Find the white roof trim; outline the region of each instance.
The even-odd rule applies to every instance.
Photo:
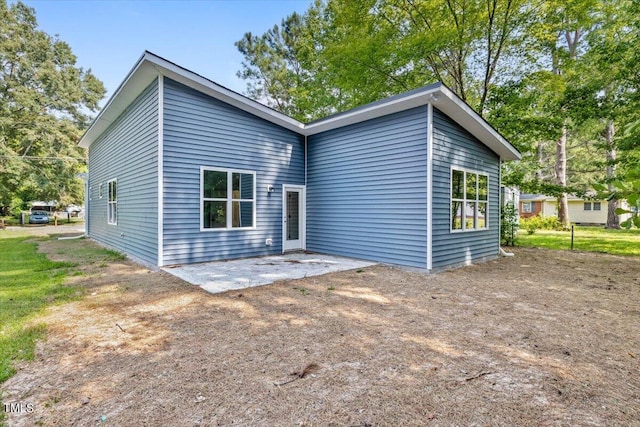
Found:
[[[302,133],[304,125],[298,121],[224,87],[149,52],[145,52],[141,57],[115,92],[80,140],[79,145],[87,149],[126,109],[145,88],[159,75],[163,75],[210,96],[295,132]]]
[[[149,52],[145,52],[132,69],[103,109],[80,140],[79,145],[87,149],[126,109],[143,90],[159,75],[163,75],[194,89],[285,128],[306,136],[312,135],[431,103],[438,109],[450,117],[496,153],[504,160],[516,160],[521,158],[520,153],[469,106],[444,85],[436,84],[401,95],[392,97],[306,124],[298,121],[222,86],[216,83]]]

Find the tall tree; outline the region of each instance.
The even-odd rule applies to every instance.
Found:
[[[0,205],[9,205],[18,198],[24,201],[31,199],[57,200],[62,204],[82,201],[82,185],[75,175],[85,168],[84,153],[77,145],[77,140],[90,119],[89,114],[97,110],[99,100],[105,95],[104,85],[88,70],[76,67],[76,59],[68,44],[37,29],[36,12],[19,1],[8,6],[6,0],[0,0]]]
[[[241,70],[237,72],[237,76],[247,81],[247,96],[264,102],[271,107],[292,117],[302,120],[310,120],[333,113],[340,107],[340,96],[329,87],[323,75],[319,52],[322,47],[321,39],[325,31],[324,4],[317,0],[304,15],[294,13],[282,19],[281,25],[275,25],[264,34],[258,35],[247,32],[235,45],[244,57]]]
[[[302,36],[287,55],[276,49],[241,50],[255,73],[246,75],[251,95],[251,84],[260,84],[267,90],[258,96],[280,98],[286,106],[272,105],[303,119],[353,107],[441,80],[500,130],[525,155],[522,162],[505,164],[503,178],[506,184],[521,186],[522,190],[540,192],[558,197],[560,220],[568,226],[567,193],[584,194],[591,183],[599,180],[609,166],[610,179],[625,170],[639,139],[628,135],[640,134],[640,124],[624,134],[618,131],[634,120],[640,121],[640,80],[637,30],[640,13],[640,2],[633,0],[318,0],[296,22]],[[270,40],[286,40],[268,33],[263,36],[267,47]],[[615,66],[606,55],[622,56]],[[286,72],[274,72],[270,67],[290,70]]]
[[[489,93],[497,82],[504,79],[518,68],[512,59],[517,57],[523,41],[522,35],[531,19],[532,9],[525,0],[378,0],[366,0],[359,2],[344,0],[330,0],[327,4],[328,15],[333,25],[330,35],[326,40],[324,54],[328,68],[336,70],[337,85],[352,91],[359,89],[368,92],[358,100],[366,102],[437,81],[443,82],[483,115]]]
[[[584,54],[589,68],[585,74],[583,84],[592,107],[587,110],[591,115],[599,118],[603,129],[602,133],[604,141],[602,145],[606,153],[606,177],[612,197],[609,199],[608,210],[607,228],[620,228],[620,223],[617,213],[618,205],[617,194],[614,190],[614,183],[617,179],[618,170],[618,147],[620,140],[618,133],[637,113],[638,108],[637,89],[633,84],[631,79],[638,64],[633,59],[639,39],[638,19],[637,14],[640,10],[637,2],[626,0],[602,0],[593,14],[597,17],[598,25],[588,36],[590,49]]]
[[[521,66],[517,59],[525,31],[534,10],[525,0],[356,0],[317,0],[302,17],[294,14],[262,36],[248,34],[236,44],[246,59],[239,76],[248,80],[247,95],[266,100],[281,111],[297,114],[306,107],[315,110],[308,114],[314,117],[320,116],[319,111],[342,110],[441,80],[482,114],[490,91],[498,81],[503,81]],[[290,44],[282,35],[292,22],[298,33],[303,35]],[[331,96],[322,97],[320,90],[311,94],[315,102],[308,102],[309,88],[319,88]],[[301,74],[305,81],[305,91],[299,91]]]

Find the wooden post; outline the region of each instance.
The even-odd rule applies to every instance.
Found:
[[[6,228],[5,224],[5,220],[4,219],[0,219],[0,229],[4,230]]]
[[[57,228],[58,224],[58,217],[56,216],[54,216],[54,224]]]
[[[575,250],[574,249],[574,225],[572,225],[571,228],[571,251]]]

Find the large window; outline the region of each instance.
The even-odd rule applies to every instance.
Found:
[[[466,231],[483,229],[487,228],[488,186],[488,176],[476,172],[452,169],[451,182],[451,231]]]
[[[525,213],[531,213],[532,211],[532,202],[522,202],[522,212]]]
[[[108,181],[108,224],[117,225],[117,182],[115,179]]]
[[[251,228],[255,227],[255,172],[201,167],[201,230],[220,229],[230,229]]]

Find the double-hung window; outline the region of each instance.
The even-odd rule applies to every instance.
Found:
[[[108,224],[117,225],[117,180],[114,179],[107,182],[108,190],[108,209],[107,214],[108,220]]]
[[[588,201],[590,202],[584,202],[583,206],[583,210],[586,211],[600,211],[601,209],[601,202],[592,202]]]
[[[451,176],[451,231],[465,231],[486,229],[488,219],[487,215],[488,199],[488,176],[477,172],[456,169],[452,169]]]
[[[247,171],[201,167],[201,230],[222,229],[250,229],[255,227],[255,210],[256,176],[254,171]]]
[[[532,202],[522,202],[522,212],[525,213],[531,213],[532,211]]]

